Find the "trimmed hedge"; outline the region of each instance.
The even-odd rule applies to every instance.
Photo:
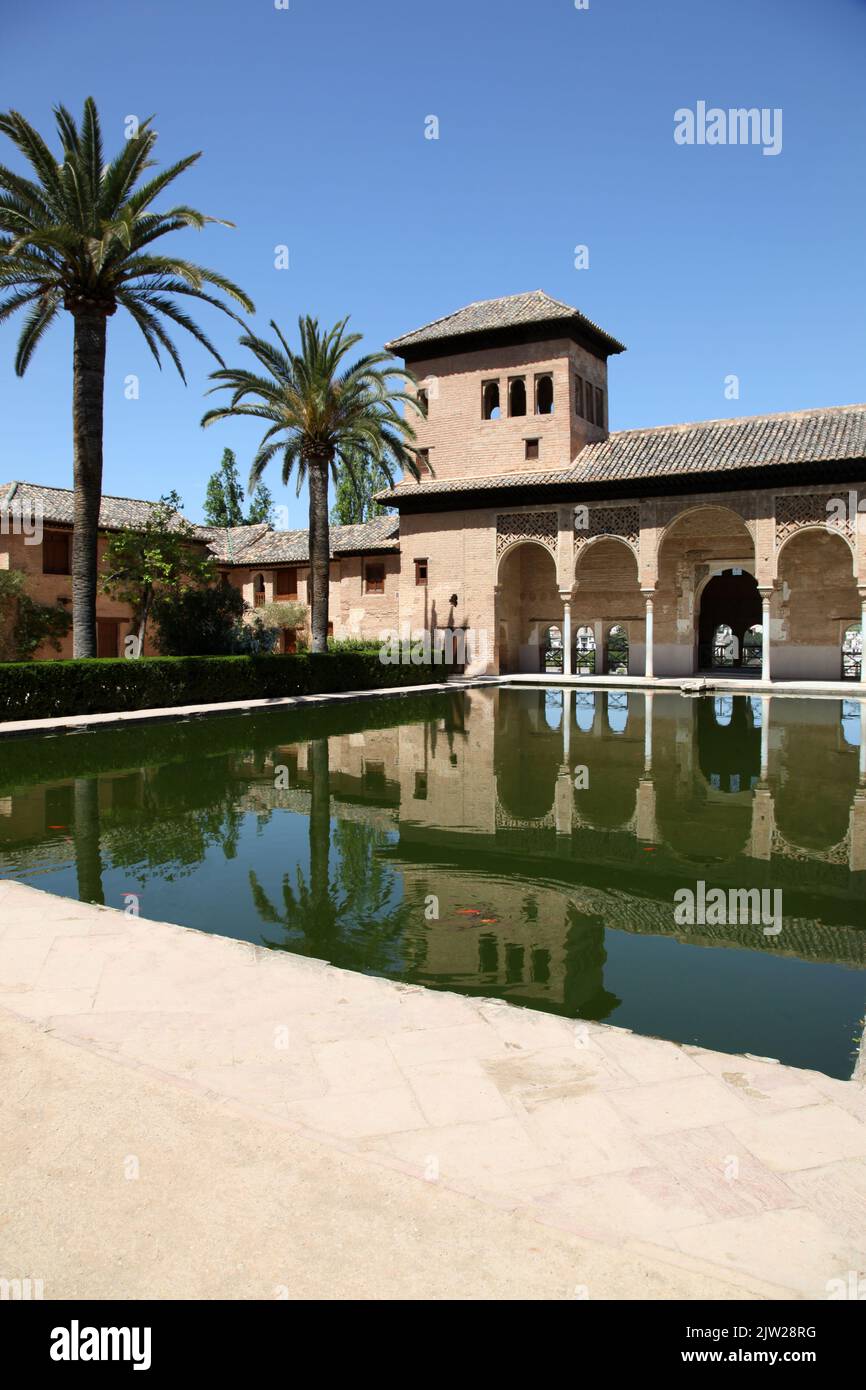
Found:
[[[153,708],[341,692],[440,682],[451,672],[443,665],[382,664],[376,651],[343,651],[318,654],[273,655],[52,661],[0,664],[0,721],[61,717],[81,714],[122,712]]]

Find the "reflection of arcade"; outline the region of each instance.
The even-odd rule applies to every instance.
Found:
[[[703,875],[720,886],[779,886],[785,889],[786,929],[775,953],[861,966],[866,964],[866,941],[853,925],[859,920],[862,886],[850,875],[866,870],[866,762],[861,741],[864,706],[838,703],[738,697],[687,702],[675,694],[538,689],[474,693],[468,703],[460,778],[475,789],[478,815],[446,818],[451,780],[439,761],[428,761],[424,803],[407,798],[407,779],[401,765],[400,843],[385,852],[402,870],[407,894],[420,903],[428,893],[439,897],[440,921],[427,927],[417,977],[427,982],[506,995],[586,1017],[605,1017],[613,999],[603,989],[604,924],[623,930],[676,936],[670,905],[675,887]],[[764,949],[749,927],[702,928],[702,943]],[[468,927],[458,914],[475,908],[488,920],[481,930]],[[804,720],[811,724],[807,767],[796,736]],[[400,763],[421,730],[401,729]],[[822,861],[819,879],[804,861]]]

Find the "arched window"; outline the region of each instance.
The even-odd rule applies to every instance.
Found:
[[[550,672],[563,672],[563,643],[561,629],[557,626],[550,626],[544,631],[542,639],[543,652],[542,653],[544,670]]]
[[[842,679],[858,680],[861,678],[862,662],[862,637],[860,623],[848,625],[843,635],[842,648]]]
[[[513,417],[525,416],[527,412],[527,404],[525,378],[512,378],[509,384],[509,415]]]
[[[730,725],[733,717],[733,696],[720,696],[715,698],[714,703],[714,715],[716,724],[722,727],[726,727]]]
[[[606,669],[609,674],[622,675],[628,675],[629,649],[628,632],[622,624],[615,624],[609,630],[607,640],[607,656]]]
[[[722,667],[734,666],[737,662],[739,654],[738,648],[739,644],[729,624],[718,624],[714,632],[713,643],[712,665]]]
[[[596,643],[594,629],[589,626],[578,626],[576,634],[575,643],[576,673],[581,674],[595,674]]]
[[[498,381],[489,381],[483,384],[482,403],[483,419],[488,420],[498,419],[500,415],[500,393]]]
[[[553,413],[553,379],[551,375],[545,374],[537,377],[535,383],[536,405],[536,415],[548,415]]]
[[[748,629],[744,635],[742,650],[742,666],[760,669],[762,664],[763,634],[762,624],[755,624]]]

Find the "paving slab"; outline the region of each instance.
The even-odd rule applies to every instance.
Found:
[[[154,1088],[153,1104],[203,1103],[252,1128],[258,1144],[249,1183],[243,1161],[232,1171],[242,1208],[283,1145],[316,1147],[396,1185],[425,1211],[456,1202],[512,1214],[559,1239],[597,1242],[601,1251],[636,1250],[655,1270],[656,1297],[669,1270],[668,1290],[726,1288],[728,1297],[823,1298],[831,1280],[866,1274],[866,1114],[863,1083],[635,1035],[603,1024],[584,1024],[484,999],[462,997],[348,972],[318,961],[60,899],[24,884],[0,882],[0,1009],[27,1021],[27,1036],[64,1044],[68,1105],[52,1118],[60,1153],[67,1154],[71,1182],[86,1182],[76,1166],[73,1115],[88,1104],[88,1068],[110,1066],[118,1087]],[[167,1184],[192,1161],[180,1137],[152,1158]],[[33,1093],[11,1116],[13,1131],[34,1113],[51,1125],[51,1090]],[[169,1284],[183,1267],[170,1225],[159,1241]],[[205,1147],[209,1185],[227,1179]],[[152,1270],[155,1253],[142,1230],[139,1255]],[[0,1152],[29,1142],[4,1128]],[[215,1268],[200,1288],[223,1287]],[[14,1226],[26,1246],[23,1208]],[[119,1150],[135,1154],[135,1145],[117,1136]],[[464,1289],[478,1286],[465,1265]],[[88,1272],[81,1289],[100,1285]],[[317,1206],[310,1230],[322,1230]]]

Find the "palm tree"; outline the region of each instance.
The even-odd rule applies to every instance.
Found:
[[[73,578],[74,656],[96,655],[97,542],[103,467],[103,402],[107,321],[121,305],[134,318],[159,366],[163,348],[185,381],[181,357],[162,320],[171,320],[194,336],[221,363],[223,359],[205,334],[173,296],[189,296],[207,302],[243,323],[221,298],[223,294],[251,312],[254,306],[243,291],[222,275],[171,255],[153,255],[149,247],[168,232],[218,221],[182,204],[161,213],[151,210],[154,201],[168,185],[198,160],[200,152],[183,158],[142,183],[157,136],[146,119],[110,163],[104,164],[99,116],[93,99],[86,99],[80,126],[62,105],[54,111],[61,148],[59,163],[39,133],[16,111],[0,114],[0,133],[7,135],[31,166],[34,178],[23,177],[0,164],[0,297],[0,322],[22,307],[28,309],[18,343],[14,370],[23,375],[39,342],[62,308],[72,313],[74,328],[73,367],[74,503]]]
[[[361,490],[363,466],[377,464],[391,483],[398,467],[417,478],[420,472],[412,448],[416,433],[398,408],[403,402],[424,414],[419,398],[392,384],[414,382],[413,374],[394,365],[387,352],[365,354],[349,367],[343,361],[362,335],[346,331],[347,317],[325,332],[314,318],[300,317],[300,353],[293,352],[275,321],[270,321],[277,343],[247,333],[240,338],[240,345],[250,350],[265,373],[238,368],[221,369],[210,375],[219,384],[210,391],[230,390],[231,404],[210,410],[202,418],[203,427],[233,416],[251,416],[269,423],[251,467],[250,488],[255,487],[268,463],[280,453],[284,485],[295,472],[298,494],[305,479],[309,486],[309,538],[312,651],[327,650],[329,557],[328,481],[341,464]]]

